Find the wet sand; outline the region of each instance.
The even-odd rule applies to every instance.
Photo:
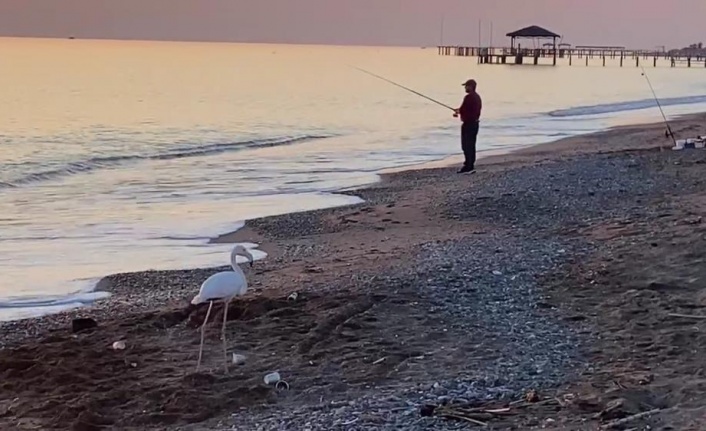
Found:
[[[567,139],[481,160],[476,175],[456,175],[453,167],[387,173],[379,184],[352,192],[367,201],[361,205],[252,220],[242,230],[216,238],[216,242],[253,241],[270,255],[246,270],[253,292],[229,306],[228,351],[246,355],[246,363],[223,371],[218,308],[208,330],[204,371],[194,373],[204,309],[187,305],[203,280],[220,268],[123,274],[107,277],[98,288],[112,292],[114,297],[89,309],[2,325],[0,429],[250,430],[467,429],[474,420],[492,424],[498,429],[593,429],[627,417],[626,428],[650,425],[654,429],[701,429],[706,390],[702,384],[705,318],[706,297],[701,261],[706,247],[704,170],[706,150],[670,151],[662,124],[628,127]],[[672,125],[679,138],[706,134],[706,114],[677,119]],[[262,384],[263,375],[277,370],[291,387],[283,392]],[[77,317],[93,318],[99,326],[73,334],[70,321]],[[511,404],[534,389],[539,394],[528,402]],[[125,340],[126,350],[112,350],[113,341]],[[508,408],[500,413],[488,413],[489,406]]]

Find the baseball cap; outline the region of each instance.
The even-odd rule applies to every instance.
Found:
[[[477,84],[477,83],[474,79],[470,79],[468,80],[461,85],[464,86],[468,86],[466,85],[476,86]]]

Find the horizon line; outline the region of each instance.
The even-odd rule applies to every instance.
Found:
[[[64,37],[54,36],[4,35],[0,34],[0,39],[30,39],[70,41],[68,40],[85,41],[127,42],[149,42],[172,43],[200,43],[254,45],[280,45],[303,46],[319,46],[342,47],[390,48],[423,48],[436,47],[439,45],[428,45],[424,46],[416,45],[377,45],[357,44],[351,43],[341,44],[317,42],[277,42],[255,41],[214,40],[202,39],[169,39],[151,38],[147,39],[137,38],[82,37],[74,36],[68,36]]]
[[[443,45],[434,44],[430,45],[395,45],[397,44],[383,45],[346,43],[300,42],[283,42],[249,41],[215,40],[201,39],[170,39],[150,38],[146,39],[138,38],[128,38],[90,37],[67,36],[63,37],[55,36],[5,35],[0,34],[0,39],[28,39],[51,40],[105,41],[108,42],[148,42],[171,43],[201,43],[245,45],[278,45],[301,46],[322,46],[352,48],[356,47],[369,48],[436,48],[440,46],[476,47],[472,44],[450,44],[446,43]],[[640,48],[626,48],[626,50],[647,50]],[[666,48],[666,52],[675,49],[684,49],[685,47],[679,48]],[[491,47],[494,48],[510,48],[500,45]]]

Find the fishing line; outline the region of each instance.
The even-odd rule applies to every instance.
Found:
[[[449,106],[432,98],[414,90],[383,77],[374,73],[368,71],[355,66],[350,66],[349,66],[362,72],[382,80],[403,89],[428,100],[439,105],[455,112],[456,109]]]

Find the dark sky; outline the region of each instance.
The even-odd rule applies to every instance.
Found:
[[[484,20],[484,37],[487,43],[490,20],[494,23],[494,44],[504,43],[504,33],[527,25],[538,24],[563,35],[565,42],[576,44],[610,44],[638,48],[653,48],[660,45],[675,47],[706,40],[703,21],[706,17],[706,0],[261,0],[0,0],[0,36],[76,37],[85,38],[185,40],[382,45],[435,45],[439,43],[442,15],[445,16],[445,43],[478,44],[478,19]]]

